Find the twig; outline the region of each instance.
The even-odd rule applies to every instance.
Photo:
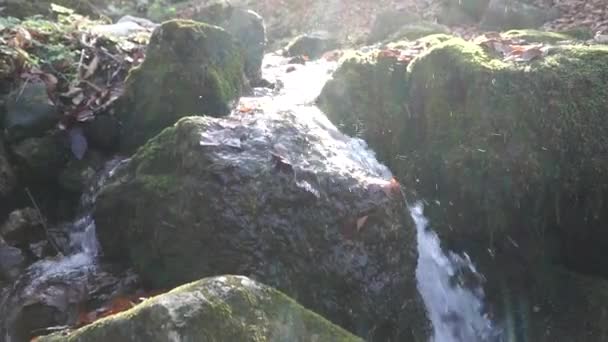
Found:
[[[36,210],[43,227],[44,228],[47,239],[51,245],[55,250],[57,254],[61,255],[63,254],[60,249],[58,245],[52,237],[49,231],[49,229],[46,221],[41,211],[29,189],[30,188],[25,188],[25,191],[33,205]]]

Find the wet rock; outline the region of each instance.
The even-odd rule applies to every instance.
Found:
[[[133,287],[122,280],[131,281],[128,274],[119,274],[115,275],[106,271],[100,266],[94,263],[91,255],[81,253],[59,258],[51,258],[39,261],[28,267],[14,283],[4,297],[0,298],[0,335],[4,341],[11,342],[27,341],[52,327],[76,325],[79,313],[85,303],[99,297],[103,299],[125,293],[115,291],[134,291]]]
[[[126,82],[125,96],[119,101],[117,117],[122,121],[122,132],[121,141],[123,149],[130,150],[144,143],[164,128],[173,124],[181,117],[188,115],[200,115],[221,116],[228,115],[240,96],[243,85],[243,58],[238,47],[227,32],[217,27],[191,21],[177,20],[166,22],[155,30],[152,36],[145,60],[141,66],[131,72]]]
[[[0,138],[0,200],[4,199],[13,191],[17,184],[17,180],[13,168],[8,159],[4,145],[3,141]]]
[[[7,220],[0,228],[0,233],[11,245],[26,246],[32,243],[45,239],[43,224],[38,212],[33,208],[25,208],[23,209],[16,210],[10,213]]]
[[[104,162],[104,156],[97,151],[89,149],[85,157],[81,160],[74,158],[71,159],[59,175],[58,181],[60,186],[67,191],[77,193],[82,193],[95,177],[98,171],[103,168]]]
[[[575,271],[604,277],[608,275],[600,265],[608,261],[606,243],[608,236],[603,228],[608,221],[608,207],[604,199],[608,194],[608,164],[603,156],[608,146],[602,137],[608,135],[608,121],[604,114],[608,109],[608,49],[604,46],[569,45],[556,47],[543,59],[525,63],[507,62],[492,55],[474,43],[452,39],[435,46],[415,60],[405,69],[390,72],[379,63],[370,65],[360,61],[356,66],[345,65],[334,78],[342,81],[326,96],[328,116],[338,124],[344,120],[348,123],[360,121],[362,127],[377,127],[377,121],[386,121],[393,131],[364,131],[361,136],[390,161],[391,168],[406,187],[428,202],[426,212],[432,228],[438,231],[447,249],[467,252],[487,279],[486,294],[499,322],[511,303],[523,303],[520,311],[531,310],[542,294],[529,291],[530,284],[536,284],[547,292],[555,291],[550,282],[543,282],[541,277],[552,264],[562,264]],[[530,340],[583,341],[587,335],[603,336],[601,331],[585,329],[571,331],[569,336],[562,339],[545,338],[547,321],[566,322],[568,314],[555,310],[527,318],[529,326],[536,328],[527,332]],[[370,80],[374,77],[385,80],[399,90],[377,102],[377,93],[366,93],[358,80]],[[577,308],[578,319],[588,322],[593,329],[599,329],[598,316],[588,315],[584,307],[593,305],[588,302]],[[572,287],[568,296],[575,298],[585,295],[582,287]],[[361,108],[350,116],[338,106],[339,102],[349,108]],[[512,302],[504,304],[507,296]]]
[[[20,140],[25,138],[41,136],[47,130],[53,127],[58,121],[60,117],[56,107],[51,103],[47,93],[47,89],[45,84],[41,82],[26,83],[10,94],[6,102],[6,111],[3,125],[5,129],[7,140],[12,141]]]
[[[559,11],[554,8],[547,10],[535,6],[518,0],[490,0],[486,10],[480,23],[481,26],[487,29],[503,30],[510,29],[538,28],[546,22],[559,17]]]
[[[0,281],[9,281],[15,279],[21,272],[25,268],[26,264],[26,259],[22,251],[18,248],[10,246],[0,241]]]
[[[338,48],[339,44],[337,40],[331,37],[329,33],[325,32],[318,32],[299,36],[291,41],[285,48],[284,54],[288,57],[305,56],[311,59],[316,59],[321,57],[326,52]]]
[[[217,119],[206,117],[185,118],[150,141],[138,151],[127,165],[115,173],[100,193],[95,211],[98,236],[107,257],[132,264],[147,283],[157,287],[167,287],[210,275],[230,273],[247,275],[276,287],[298,300],[304,305],[358,334],[385,340],[399,336],[405,341],[425,326],[423,311],[419,310],[414,281],[415,254],[414,231],[399,191],[386,168],[378,163],[361,142],[342,136],[320,113],[297,113],[290,112],[265,113],[263,117],[249,116],[241,118]]]
[[[336,341],[353,342],[361,340],[300,305],[285,295],[271,288],[244,277],[234,276],[221,276],[206,279],[179,287],[170,292],[148,300],[132,309],[66,335],[60,333],[39,339],[41,342],[62,341],[106,341],[110,340],[123,341],[165,341],[177,338],[190,341],[206,340],[223,341],[245,341],[253,338],[271,341]]]
[[[45,182],[56,178],[66,164],[70,157],[72,155],[66,142],[61,133],[51,133],[39,138],[29,138],[19,142],[11,146],[12,152],[15,158],[16,165],[20,172],[20,176],[29,181],[39,182],[41,181]]]

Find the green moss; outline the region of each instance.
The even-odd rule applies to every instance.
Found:
[[[164,23],[152,36],[145,61],[140,67],[132,71],[127,80],[126,94],[120,106],[119,115],[124,124],[123,145],[126,150],[142,144],[148,139],[186,115],[201,115],[222,116],[228,114],[241,93],[243,72],[243,58],[240,51],[228,33],[217,27],[191,21],[176,20]]]
[[[564,33],[560,33],[543,31],[528,29],[522,30],[512,30],[508,31],[503,34],[505,37],[512,38],[522,39],[527,42],[532,43],[554,43],[566,41],[571,41],[575,39],[573,36],[568,35]]]
[[[306,309],[280,292],[242,277],[224,276],[213,278],[209,278],[179,287],[166,294],[150,299],[130,310],[104,319],[76,331],[66,336],[56,335],[40,338],[41,342],[58,341],[72,342],[85,341],[164,341],[178,336],[187,341],[248,341],[252,342],[305,341],[317,340],[321,341],[354,342],[361,340]]]

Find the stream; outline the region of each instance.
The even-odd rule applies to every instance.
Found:
[[[77,322],[82,303],[110,298],[115,294],[134,290],[137,282],[136,276],[129,271],[117,272],[111,267],[100,262],[102,253],[97,240],[92,213],[97,195],[106,180],[122,162],[119,158],[109,161],[90,188],[81,198],[80,215],[71,222],[59,227],[67,232],[68,239],[62,245],[64,257],[42,260],[32,264],[0,299],[0,340],[6,342],[20,342],[29,340],[30,336],[64,328],[65,322]],[[418,264],[416,271],[418,289],[424,301],[428,315],[433,325],[433,342],[489,342],[500,341],[500,332],[483,312],[483,291],[480,286],[466,286],[455,280],[461,272],[480,278],[467,256],[442,251],[438,236],[429,229],[421,203],[409,208],[417,228]],[[311,120],[331,133],[335,131],[335,127],[313,103],[338,63],[321,60],[295,66],[295,70],[287,72],[289,65],[287,59],[270,53],[264,60],[264,77],[277,83],[274,89],[256,88],[250,96],[243,97],[233,115],[242,115],[290,110]],[[356,146],[352,146],[353,156],[363,159],[375,157],[367,152],[366,143],[354,138]]]

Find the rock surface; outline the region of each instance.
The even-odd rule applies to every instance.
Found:
[[[60,117],[56,108],[51,102],[47,93],[47,88],[45,84],[41,82],[31,83],[27,83],[20,87],[8,96],[6,103],[6,111],[3,126],[5,128],[6,136],[9,141],[21,140],[25,138],[38,137],[42,135],[45,131],[51,128],[58,122]]]
[[[414,232],[399,190],[391,180],[389,171],[377,162],[361,142],[343,136],[321,116],[309,118],[308,113],[278,112],[256,116],[226,119],[199,117],[184,118],[175,126],[164,131],[139,150],[125,168],[118,170],[100,193],[95,212],[98,235],[107,257],[124,260],[133,265],[146,281],[156,287],[167,287],[209,275],[230,273],[247,275],[278,288],[318,313],[362,336],[378,334],[378,340],[411,337],[412,330],[424,329],[424,317],[419,309],[414,281],[415,253]]]
[[[303,342],[316,341],[357,342],[361,340],[314,313],[309,311],[278,291],[242,276],[220,276],[205,279],[179,287],[167,293],[150,299],[128,311],[105,319],[66,335],[59,334],[40,338],[41,342],[79,341],[98,342],[110,341],[157,342],[172,340],[187,341],[299,341]]]
[[[117,114],[122,123],[122,147],[126,150],[132,150],[145,142],[166,127],[171,125],[183,116],[197,115],[223,116],[228,114],[240,96],[243,83],[243,58],[239,49],[229,34],[220,28],[192,21],[176,20],[166,22],[155,30],[147,50],[146,58],[142,65],[131,71],[126,83],[125,95],[120,101]]]
[[[338,70],[321,97],[329,117],[352,134],[356,127],[371,128],[360,133],[389,165],[406,187],[428,202],[427,211],[433,229],[437,230],[448,248],[468,253],[488,279],[487,287],[488,298],[499,318],[502,310],[518,301],[528,303],[524,310],[533,310],[532,305],[544,295],[541,291],[529,292],[530,287],[544,288],[548,296],[558,296],[540,274],[553,277],[550,264],[560,264],[576,272],[606,276],[605,270],[594,266],[601,260],[608,260],[605,243],[608,237],[602,228],[608,220],[604,199],[608,194],[608,166],[602,156],[608,149],[603,137],[607,135],[608,85],[606,73],[608,50],[605,46],[555,45],[546,57],[529,62],[512,62],[497,58],[475,43],[452,39],[436,45],[406,66],[396,67],[381,60],[351,59]],[[528,332],[531,340],[548,342],[554,334],[541,328],[545,321],[566,321],[566,313],[554,309],[532,316],[530,325],[536,328]],[[581,328],[578,335],[574,329],[560,341],[584,340],[583,335],[603,336],[600,330],[589,331]],[[594,329],[598,329],[597,316],[587,315],[583,307],[577,307],[578,312]],[[587,289],[572,286],[570,296],[582,296]],[[514,334],[522,333],[518,326]]]
[[[2,200],[8,196],[13,191],[16,186],[17,180],[13,168],[8,159],[4,145],[3,141],[0,138],[0,203],[2,203]]]
[[[315,33],[307,34],[299,36],[292,40],[285,48],[284,55],[290,57],[301,56],[305,56],[311,59],[316,59],[321,57],[326,52],[338,48],[339,44],[337,40],[331,37],[331,35],[327,32],[317,32]]]
[[[255,12],[245,8],[233,6],[227,1],[216,1],[208,6],[196,6],[180,14],[180,18],[184,16],[190,19],[215,25],[222,27],[234,37],[239,43],[243,51],[245,73],[249,80],[254,83],[262,79],[261,68],[267,41],[265,24],[263,18]]]

